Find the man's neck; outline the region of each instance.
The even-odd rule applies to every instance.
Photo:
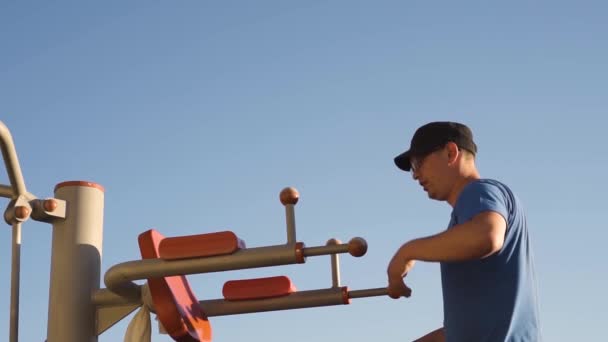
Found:
[[[470,183],[481,178],[477,170],[474,169],[466,174],[461,176],[456,183],[453,188],[449,196],[447,201],[453,209],[459,196],[465,187]]]

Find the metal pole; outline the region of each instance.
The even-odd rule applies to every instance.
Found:
[[[26,192],[22,194],[15,194],[12,187],[7,185],[1,184],[0,185],[0,197],[9,198],[13,199],[18,197],[18,196],[22,195],[28,200],[32,200],[36,199],[36,196],[28,192]]]
[[[10,132],[3,122],[0,121],[0,146],[5,163],[8,175],[13,191],[14,195],[23,195],[26,193],[26,189],[22,174],[15,149],[12,137]]]
[[[12,187],[2,184],[0,184],[0,196],[2,197],[9,198],[13,198],[14,196],[14,192]]]
[[[379,288],[349,291],[347,287],[332,287],[334,288],[316,290],[300,291],[281,297],[253,300],[231,301],[219,299],[199,301],[199,304],[208,317],[239,314],[295,309],[324,306],[341,305],[349,304],[351,298],[360,298],[378,296],[387,296],[387,288]]]
[[[12,235],[12,261],[11,284],[10,315],[9,342],[18,342],[19,320],[19,310],[20,264],[21,236],[21,222],[13,224]]]
[[[299,193],[296,189],[291,187],[287,187],[282,190],[279,195],[280,201],[285,207],[286,217],[287,239],[287,244],[292,245],[296,244],[296,236],[295,213],[295,206],[299,199]]]
[[[327,289],[296,292],[289,295],[281,297],[255,300],[229,301],[222,299],[199,301],[200,306],[208,317],[239,314],[293,309],[337,305],[342,305],[349,304],[347,288],[333,288]]]
[[[223,299],[217,299],[198,301],[207,317],[250,313],[283,310],[323,306],[349,304],[350,299],[380,296],[388,296],[388,288],[375,288],[349,291],[347,287],[333,287],[328,289],[310,290],[295,292],[286,296],[271,298],[236,301],[230,301]],[[131,299],[119,296],[106,289],[97,290],[93,297],[98,306],[106,306],[136,304],[142,304],[141,298],[133,298]]]
[[[239,250],[233,254],[217,256],[166,261],[162,259],[149,259],[130,261],[115,265],[106,271],[104,278],[104,283],[110,291],[125,297],[134,298],[140,296],[140,286],[130,281],[151,278],[202,273],[207,273],[251,268],[293,264],[297,262],[296,250],[293,246],[279,245]]]
[[[49,301],[47,342],[97,342],[95,308],[92,302],[91,296],[99,287],[100,277],[103,225],[104,189],[100,185],[90,182],[73,181],[58,184],[55,188],[55,198],[65,200],[67,205],[67,214],[65,220],[59,220],[53,223],[51,273]]]
[[[323,246],[307,247],[303,248],[303,252],[306,257],[325,255],[339,253],[349,253],[349,244],[340,244],[338,245],[329,245]]]
[[[28,194],[25,185],[13,141],[11,133],[4,123],[0,121],[0,147],[11,186],[10,188],[4,185],[0,188],[0,192],[2,197],[16,198],[20,196]],[[12,260],[11,283],[11,290],[9,342],[17,342],[18,338],[19,298],[20,274],[20,258],[21,236],[21,226],[20,222],[13,223],[12,240]],[[12,196],[9,195],[12,189]]]
[[[132,298],[140,297],[140,286],[131,281],[151,278],[214,272],[293,264],[301,262],[298,255],[300,251],[303,257],[350,252],[349,246],[358,245],[364,239],[356,238],[355,243],[305,248],[299,251],[297,246],[281,245],[243,249],[229,255],[225,255],[176,260],[148,259],[126,262],[112,266],[105,274],[104,282],[109,290],[121,296]]]
[[[294,206],[295,205],[289,204],[285,206],[286,215],[287,237],[287,244],[291,245],[296,243],[296,235],[295,214],[295,210]]]
[[[337,288],[335,287],[340,287],[340,276],[339,259],[339,255],[337,254],[331,254],[330,259],[331,257],[331,263],[332,283],[332,287]],[[333,238],[329,240],[328,240],[326,245],[330,246],[331,245],[337,245],[341,244],[341,241],[337,239]]]
[[[385,286],[384,288],[377,288],[371,289],[357,290],[349,291],[349,298],[360,298],[376,296],[384,296],[388,295],[388,290]]]

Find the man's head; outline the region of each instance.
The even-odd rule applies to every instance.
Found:
[[[431,122],[420,127],[416,131],[411,141],[410,149],[399,155],[394,159],[396,166],[405,171],[410,171],[412,166],[412,160],[418,160],[442,148],[449,142],[455,143],[459,148],[464,149],[475,155],[477,152],[477,147],[473,140],[473,135],[470,129],[464,124],[453,122]]]
[[[473,135],[470,129],[464,124],[453,122],[431,122],[417,129],[411,141],[410,149],[394,158],[396,166],[405,171],[410,171],[414,179],[418,180],[421,185],[431,198],[439,200],[447,200],[454,190],[454,185],[461,179],[471,176],[471,173],[477,174],[474,164],[474,158],[477,151],[477,147],[473,140]]]

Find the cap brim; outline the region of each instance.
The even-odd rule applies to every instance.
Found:
[[[404,171],[410,171],[411,169],[411,165],[410,161],[411,151],[409,150],[394,158],[395,165],[400,169]]]

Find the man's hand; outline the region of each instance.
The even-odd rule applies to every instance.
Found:
[[[399,299],[401,297],[410,297],[412,291],[404,282],[402,278],[401,280],[389,282],[388,289],[388,294],[391,298],[395,299]]]
[[[403,257],[403,249],[406,248],[404,244],[397,252],[390,261],[387,271],[388,275],[388,293],[391,298],[397,299],[403,296],[410,297],[412,291],[405,283],[403,279],[413,267],[416,261]]]

